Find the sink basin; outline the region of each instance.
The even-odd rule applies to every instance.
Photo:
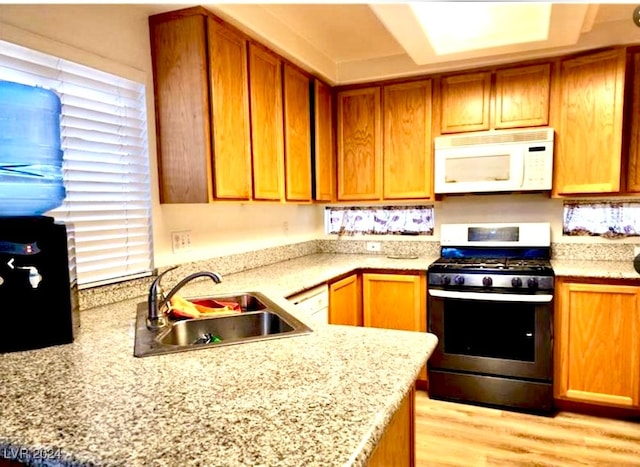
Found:
[[[216,300],[237,303],[242,311],[238,314],[215,317],[209,317],[181,320],[168,320],[168,324],[157,331],[147,329],[146,320],[148,309],[147,302],[138,303],[137,308],[134,354],[137,357],[172,353],[218,346],[237,344],[306,334],[312,332],[310,328],[259,292],[248,292],[246,293],[218,295],[188,298],[192,301],[202,302],[208,300]]]
[[[257,311],[228,316],[187,320],[178,322],[159,335],[157,339],[161,344],[183,346],[214,343],[228,343],[295,331],[293,327],[280,316],[270,311]]]

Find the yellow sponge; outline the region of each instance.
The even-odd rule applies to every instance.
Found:
[[[214,307],[210,307],[200,304],[192,302],[178,295],[174,295],[170,300],[170,311],[174,316],[179,317],[194,318],[210,316],[216,316],[239,313],[240,311],[231,306],[214,301],[208,301],[218,306]]]

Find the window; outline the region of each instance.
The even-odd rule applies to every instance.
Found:
[[[67,195],[63,205],[47,214],[74,227],[69,230],[70,244],[75,244],[75,264],[78,284],[81,288],[149,274],[152,266],[152,244],[145,85],[137,82],[0,40],[0,79],[44,87],[58,93],[62,103],[61,127],[63,158],[63,177]]]
[[[382,235],[399,235],[403,234],[422,235],[433,235],[434,225],[432,206],[376,206],[372,207],[325,207],[326,232],[330,234],[347,235],[365,234]]]
[[[640,202],[580,201],[568,201],[564,203],[563,235],[578,236],[599,236],[609,238],[620,238],[632,236],[640,236]]]

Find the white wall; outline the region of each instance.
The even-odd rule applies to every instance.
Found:
[[[33,5],[4,5],[0,6],[0,38],[114,73],[118,73],[134,79],[143,79],[147,87],[147,102],[152,201],[153,205],[153,234],[155,266],[161,266],[284,244],[316,238],[322,231],[322,208],[310,205],[250,204],[229,203],[212,205],[159,205],[152,73],[148,23],[149,12],[159,10],[158,5],[57,5],[53,4]],[[191,230],[192,250],[179,254],[173,254],[171,248],[171,231]]]
[[[323,230],[323,206],[285,205],[265,203],[218,203],[214,205],[159,205],[157,178],[155,128],[153,118],[153,88],[148,27],[148,12],[172,9],[170,5],[61,5],[47,4],[43,5],[0,5],[0,38],[60,56],[111,72],[134,76],[146,82],[149,120],[149,142],[153,212],[154,253],[156,266],[162,266],[322,237]],[[578,237],[562,237],[562,201],[551,199],[545,194],[517,194],[513,195],[480,195],[448,196],[436,203],[436,240],[439,225],[443,223],[468,222],[541,221],[551,222],[553,242],[605,242],[609,240]],[[193,249],[181,254],[173,254],[171,248],[171,231],[191,230]]]
[[[479,195],[445,196],[442,201],[437,202],[435,208],[436,232],[439,232],[440,224],[457,223],[476,223],[525,222],[547,222],[551,223],[552,242],[562,241],[562,227],[563,205],[562,200],[550,198],[548,194],[538,193],[527,194],[520,193],[516,194],[485,194]]]

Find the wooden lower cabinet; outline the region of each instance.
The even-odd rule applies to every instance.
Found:
[[[415,389],[413,387],[403,401],[392,418],[377,446],[368,462],[368,467],[386,467],[393,466],[402,467],[415,465]]]
[[[364,273],[362,277],[363,281],[363,320],[365,326],[383,328],[426,332],[426,276],[422,274],[409,275],[399,274],[384,274]]]
[[[363,318],[364,326],[392,329],[427,332],[426,285],[426,274],[382,274],[364,273],[362,277],[363,299]],[[419,374],[419,380],[427,381],[426,365]]]
[[[558,278],[556,288],[555,323],[555,378],[554,390],[556,399],[610,406],[627,407],[640,407],[640,286],[603,281],[587,281]]]
[[[362,326],[363,322],[362,317],[361,279],[359,274],[355,273],[350,276],[329,284],[329,324],[336,324]]]
[[[329,324],[342,324],[403,330],[426,332],[427,328],[426,291],[426,273],[405,274],[389,273],[355,273],[329,285]],[[418,378],[422,382],[427,380],[426,365],[422,370]]]

